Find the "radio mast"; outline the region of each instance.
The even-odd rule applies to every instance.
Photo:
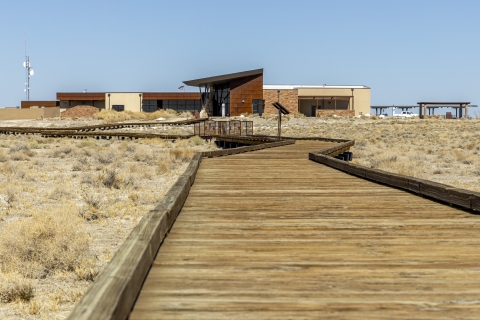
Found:
[[[31,67],[29,60],[29,56],[27,55],[26,44],[26,30],[25,32],[25,60],[23,63],[23,65],[26,70],[26,78],[25,87],[24,91],[26,95],[26,100],[29,101],[30,95],[29,96],[30,90],[30,86],[29,81],[30,83],[30,77],[34,75],[34,71]]]

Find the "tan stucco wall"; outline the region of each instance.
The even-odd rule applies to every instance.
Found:
[[[105,93],[105,105],[107,109],[111,109],[113,105],[125,105],[125,111],[129,111],[140,112],[141,110],[141,106],[143,98],[143,94],[140,98],[139,95],[141,93]],[[110,97],[107,95],[110,94]]]
[[[35,108],[25,109],[27,108],[21,109],[0,109],[0,120],[20,120],[35,119],[50,118],[60,116],[60,108],[56,107],[55,108]]]
[[[49,108],[44,108],[44,118],[47,118],[60,117],[60,108],[58,107],[51,107]]]
[[[352,92],[350,88],[298,88],[298,97],[306,96],[319,97],[335,97],[333,96],[341,97],[346,96],[344,97],[352,96]],[[355,116],[358,116],[360,113],[365,114],[370,114],[370,88],[355,88],[353,92],[353,105],[355,112]]]

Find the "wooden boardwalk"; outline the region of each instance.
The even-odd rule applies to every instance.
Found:
[[[308,152],[328,147],[330,142],[298,141],[293,145],[219,158],[205,159],[200,166],[195,183],[181,212],[159,252],[129,319],[418,319],[480,319],[480,217],[398,190],[357,178],[308,160]]]

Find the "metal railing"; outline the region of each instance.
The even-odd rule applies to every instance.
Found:
[[[227,135],[244,136],[248,136],[253,135],[253,121],[241,121],[237,120],[223,121],[208,120],[203,122],[195,123],[194,126],[194,134],[200,136],[208,136]]]

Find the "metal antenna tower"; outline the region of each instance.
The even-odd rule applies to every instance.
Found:
[[[29,56],[27,56],[26,43],[26,30],[25,33],[25,60],[23,64],[23,65],[26,70],[26,79],[24,92],[26,93],[26,100],[29,101],[30,91],[30,86],[29,81],[30,83],[30,77],[34,75],[34,71],[31,67],[29,60]]]

